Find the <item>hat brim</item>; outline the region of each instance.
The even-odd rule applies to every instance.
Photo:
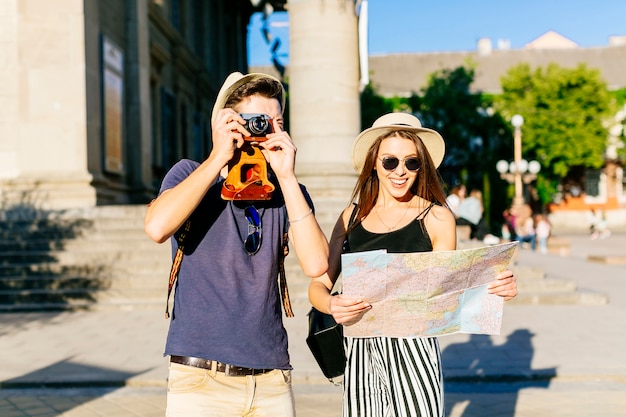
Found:
[[[223,108],[230,97],[233,93],[235,91],[243,85],[250,82],[266,78],[278,82],[282,87],[282,82],[276,78],[270,75],[262,73],[250,73],[245,75],[239,72],[233,72],[227,77],[219,91],[212,111],[211,119],[211,123],[214,124],[218,113]],[[281,111],[285,112],[285,92],[283,86],[283,90],[281,106]]]
[[[420,127],[412,127],[404,125],[388,126],[372,127],[365,130],[356,138],[353,144],[352,160],[355,171],[360,173],[364,165],[366,156],[368,151],[377,138],[387,135],[395,131],[407,131],[416,133],[422,141],[432,160],[435,168],[439,167],[443,160],[445,152],[445,143],[441,135],[437,132],[431,129]]]

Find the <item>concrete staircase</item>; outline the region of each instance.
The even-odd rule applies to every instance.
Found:
[[[0,312],[17,312],[89,309],[93,310],[118,309],[126,310],[143,309],[164,310],[171,256],[169,243],[155,244],[143,232],[144,205],[127,206],[106,206],[60,213],[46,213],[34,212],[16,217],[4,215],[4,220],[0,220]],[[512,302],[528,304],[603,304],[606,297],[599,294],[588,294],[577,290],[572,282],[546,278],[542,271],[516,266],[521,294]],[[297,263],[296,255],[294,251],[286,259],[286,270],[293,305],[308,306],[307,293],[309,278],[303,275]],[[317,201],[316,207],[325,207],[318,212],[317,217],[328,238],[339,213],[346,204],[345,199],[328,196]]]
[[[71,212],[38,214],[0,222],[0,311],[27,311],[85,309],[106,309],[165,308],[165,298],[170,255],[170,244],[158,245],[150,240],[143,231],[144,206],[107,206]]]
[[[605,294],[578,289],[576,284],[573,280],[554,278],[548,277],[542,269],[515,265],[512,268],[517,278],[519,295],[509,302],[515,304],[562,305],[603,305],[609,303],[609,297]]]
[[[143,223],[146,207],[141,205],[124,206],[105,206],[63,213],[31,213],[14,218],[0,220],[0,312],[52,311],[85,309],[92,310],[120,309],[124,310],[147,309],[165,310],[168,277],[171,264],[171,247],[169,242],[159,245],[149,239],[144,233]],[[308,303],[307,292],[309,279],[302,274],[294,252],[286,258],[285,266],[293,304]]]
[[[518,263],[518,253],[516,253],[509,267],[516,275],[519,294],[509,303],[517,304],[560,305],[601,305],[608,304],[610,298],[605,294],[578,289],[574,280],[549,277],[542,268],[525,266]],[[549,253],[562,256],[569,256],[569,241],[554,238],[550,241],[548,247]],[[457,242],[457,248],[460,249],[483,246],[483,242],[469,241],[469,233],[459,233],[458,229],[465,226],[457,226],[457,236],[466,236]],[[517,251],[522,250],[518,247]]]

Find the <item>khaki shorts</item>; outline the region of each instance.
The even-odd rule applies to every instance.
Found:
[[[274,370],[263,374],[252,376],[228,376],[217,371],[198,368],[170,362],[167,398],[166,417],[204,417],[209,416],[232,417],[291,417],[295,416],[295,407],[291,381],[291,370]]]

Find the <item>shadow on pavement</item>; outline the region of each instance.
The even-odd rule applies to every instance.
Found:
[[[90,395],[71,395],[72,401],[54,401],[54,407],[56,411],[62,414],[98,397],[106,395],[124,386],[127,380],[144,372],[130,373],[118,370],[95,367],[74,362],[71,357],[16,378],[0,381],[0,389],[12,392],[14,396],[21,396],[15,393],[24,393],[23,389],[44,389],[44,397],[57,397],[56,392],[68,388],[89,388]],[[20,391],[10,391],[17,389]]]
[[[490,404],[484,403],[482,394],[491,393],[506,393],[498,407],[498,417],[514,417],[519,391],[525,388],[548,388],[552,378],[556,377],[556,368],[532,369],[531,364],[534,352],[532,341],[533,333],[526,329],[519,329],[510,334],[504,344],[494,345],[490,336],[484,335],[470,335],[470,341],[448,345],[442,352],[442,360],[444,368],[445,393],[454,393],[454,396],[447,396],[446,407],[448,416],[456,408],[464,407],[462,414],[455,413],[455,417],[487,415]]]
[[[120,370],[96,367],[74,362],[71,357],[66,359],[52,364],[16,378],[0,381],[0,389],[31,388],[57,388],[80,387],[120,387],[125,386],[127,381],[133,377],[141,374],[150,370],[148,369],[134,373],[125,372]]]

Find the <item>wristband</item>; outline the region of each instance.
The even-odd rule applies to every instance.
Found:
[[[290,220],[288,221],[292,224],[293,223],[299,222],[305,219],[312,214],[312,208],[310,208],[308,212],[303,216],[294,220]]]

